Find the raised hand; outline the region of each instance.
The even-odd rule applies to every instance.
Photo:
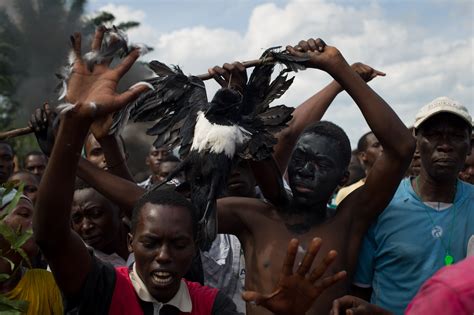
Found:
[[[226,63],[221,67],[217,66],[208,69],[209,74],[215,79],[218,84],[224,87],[232,88],[239,91],[239,92],[243,93],[247,82],[247,75],[245,66],[239,62],[235,62],[231,64]]]
[[[53,124],[57,115],[51,109],[48,103],[45,103],[42,108],[37,108],[31,116],[28,124],[33,130],[40,148],[45,155],[50,156],[54,144],[56,128]]]
[[[295,56],[302,57],[308,57],[311,59],[305,63],[305,67],[316,68],[321,69],[327,71],[331,64],[340,61],[344,60],[343,56],[337,48],[331,46],[327,46],[323,40],[319,38],[315,39],[311,38],[307,40],[302,40],[295,46],[287,46],[286,49],[289,53]]]
[[[352,63],[351,67],[355,72],[359,74],[359,75],[365,82],[369,82],[370,81],[374,78],[378,76],[385,76],[386,74],[373,68],[368,65],[358,62],[353,64]]]
[[[381,308],[357,297],[347,295],[343,297],[335,300],[334,300],[330,315],[392,315],[392,313]]]
[[[299,243],[297,239],[293,239],[289,242],[286,259],[285,259],[279,280],[272,294],[264,294],[252,291],[245,291],[242,295],[244,300],[264,307],[276,314],[296,315],[305,314],[311,307],[320,294],[326,289],[342,279],[346,276],[346,272],[342,271],[330,276],[320,279],[337,256],[337,251],[331,250],[325,258],[309,273],[312,264],[321,246],[322,240],[316,237],[312,241],[303,259],[296,272],[292,272],[298,248]]]
[[[87,118],[96,119],[102,118],[103,122],[111,119],[103,118],[120,109],[137,97],[141,93],[150,88],[146,85],[137,85],[119,95],[115,90],[119,81],[125,73],[129,70],[140,54],[138,48],[132,51],[114,68],[110,68],[111,59],[106,59],[101,63],[93,65],[92,70],[89,70],[87,63],[83,60],[81,50],[81,33],[75,33],[71,38],[73,53],[72,51],[73,61],[72,73],[68,82],[66,98],[66,101],[77,106],[68,106],[62,109],[73,109],[81,115]],[[101,26],[96,32],[91,47],[92,52],[96,52],[100,50],[106,28]]]

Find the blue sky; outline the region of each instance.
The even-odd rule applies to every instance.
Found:
[[[459,101],[474,113],[474,1],[469,0],[461,1],[326,1],[322,0],[252,1],[154,1],[150,0],[128,1],[113,1],[91,0],[88,5],[88,11],[108,10],[115,14],[119,21],[136,20],[141,22],[141,27],[130,32],[131,41],[147,43],[155,48],[154,52],[144,57],[145,60],[155,59],[172,64],[179,64],[186,72],[195,74],[205,72],[210,66],[236,60],[255,59],[267,47],[294,43],[310,37],[321,37],[329,44],[338,47],[349,62],[361,61],[387,73],[387,77],[375,79],[370,85],[388,102],[407,125],[412,124],[415,114],[420,107],[438,96],[448,96]],[[362,116],[350,98],[344,93],[337,97],[324,118],[335,122],[345,129],[353,144],[368,128]],[[332,80],[327,74],[316,70],[309,70],[298,74],[293,85],[281,101],[288,105],[296,106]],[[217,86],[209,81],[208,94],[212,95]]]

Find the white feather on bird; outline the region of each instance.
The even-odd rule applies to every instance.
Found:
[[[212,123],[205,117],[205,113],[202,111],[198,111],[194,132],[194,136],[191,148],[191,150],[195,150],[199,152],[209,152],[219,154],[224,152],[227,157],[232,158],[236,151],[236,146],[244,144],[252,135],[251,133],[242,127],[236,124],[228,126]]]

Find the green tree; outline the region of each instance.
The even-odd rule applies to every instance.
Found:
[[[7,12],[6,8],[0,9],[0,129],[5,130],[25,126],[32,111],[46,101],[54,106],[57,102],[57,93],[55,89],[58,83],[55,73],[67,63],[67,57],[70,46],[68,39],[73,32],[78,31],[84,34],[84,42],[88,41],[98,25],[112,26],[116,17],[107,12],[100,12],[91,18],[84,16],[86,0],[14,0],[10,9],[11,17]],[[37,147],[33,136],[14,138],[12,143],[20,156],[32,149]],[[139,26],[138,22],[132,21],[116,25],[124,30]]]

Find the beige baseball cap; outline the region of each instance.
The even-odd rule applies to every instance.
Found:
[[[447,97],[438,97],[420,109],[416,116],[414,126],[416,130],[423,122],[424,122],[429,118],[435,115],[443,112],[453,114],[463,119],[472,127],[473,123],[472,118],[467,109],[467,108],[458,102],[451,99]]]

